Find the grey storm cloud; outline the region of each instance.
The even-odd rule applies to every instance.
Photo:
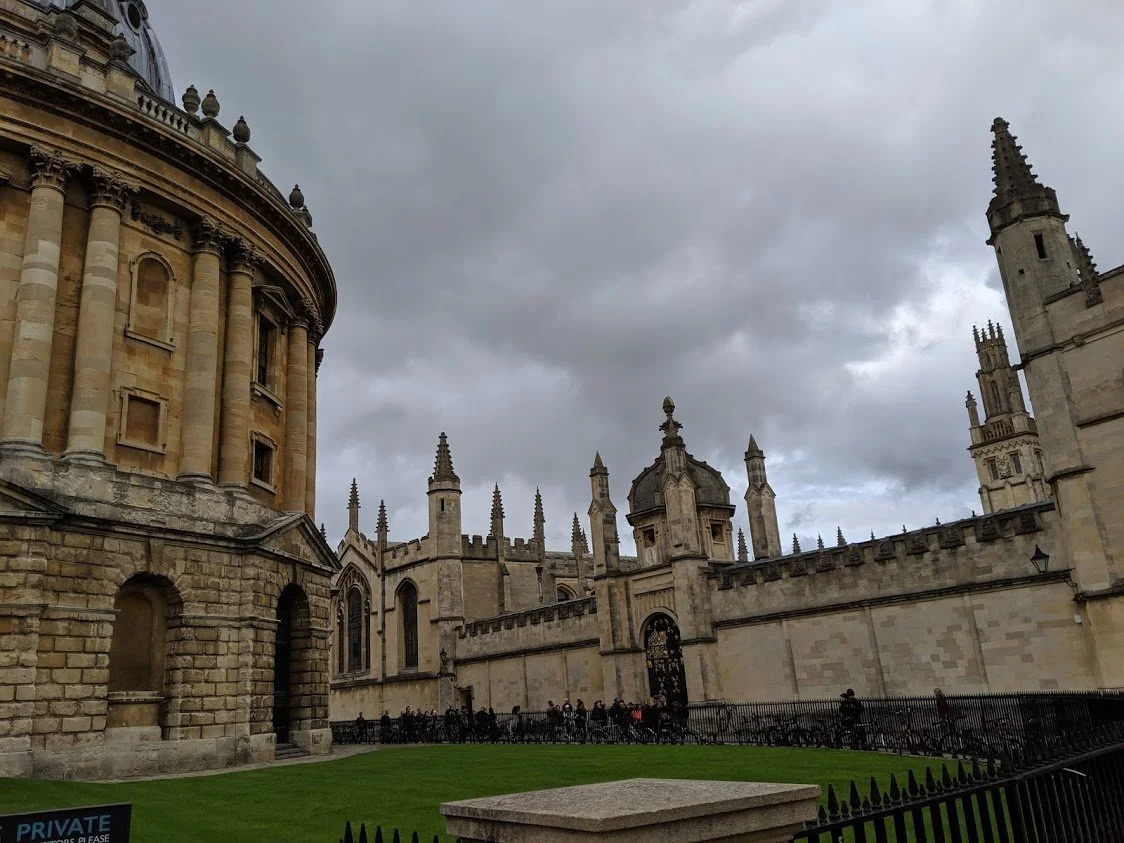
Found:
[[[438,432],[447,430],[465,490],[465,532],[486,533],[493,482],[501,483],[510,533],[529,535],[534,488],[544,491],[550,546],[568,548],[571,513],[588,507],[588,468],[599,449],[610,469],[625,545],[628,482],[657,455],[662,397],[675,396],[689,449],[722,469],[738,503],[745,486],[742,452],[751,431],[765,450],[783,531],[833,541],[837,524],[850,539],[963,516],[978,503],[962,398],[975,383],[971,323],[1007,318],[983,215],[990,193],[990,121],[1003,114],[1104,269],[1121,262],[1113,212],[1121,184],[1124,7],[1110,2],[870,0],[863,2],[592,0],[428,2],[150,0],[150,10],[179,87],[215,88],[228,123],[245,113],[263,169],[281,187],[300,182],[338,279],[341,308],[326,339],[319,400],[318,513],[333,540],[343,534],[347,485],[357,476],[369,532],[378,498],[387,499],[393,539],[426,532],[425,490]]]

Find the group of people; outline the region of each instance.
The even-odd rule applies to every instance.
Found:
[[[586,740],[596,736],[606,739],[636,739],[659,736],[685,728],[687,713],[685,706],[657,696],[640,703],[630,703],[618,697],[608,706],[600,699],[588,707],[580,697],[574,705],[566,698],[560,705],[549,700],[545,712],[525,712],[516,704],[509,715],[498,715],[491,706],[474,712],[465,705],[460,708],[450,707],[441,716],[436,709],[427,710],[406,706],[395,719],[385,710],[376,726],[360,713],[355,722],[358,741],[388,743],[547,740]]]

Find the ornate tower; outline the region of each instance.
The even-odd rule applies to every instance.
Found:
[[[1124,636],[1124,597],[1119,595],[1124,576],[1124,488],[1124,450],[1119,446],[1124,429],[1120,407],[1124,407],[1124,336],[1115,328],[1124,300],[1120,271],[1099,274],[1083,245],[1069,239],[1055,191],[1039,183],[1005,121],[998,117],[992,124],[995,193],[986,211],[991,233],[988,243],[994,247],[1031,402],[1036,411],[1046,479],[1059,512],[1059,531],[1051,553],[1061,555],[1061,564],[1072,568],[1084,605],[1103,687],[1124,687],[1124,662],[1118,657]]]
[[[754,559],[771,558],[782,554],[775,504],[775,494],[768,483],[765,466],[765,455],[751,435],[744,457],[748,479],[748,487],[745,495]]]
[[[459,556],[461,549],[461,491],[460,480],[454,471],[446,434],[442,432],[439,437],[435,461],[435,469],[428,482],[429,514],[429,536],[433,549],[433,556]]]
[[[1017,372],[1010,362],[1002,327],[989,322],[985,329],[973,331],[980,367],[976,377],[986,413],[981,424],[975,397],[969,392],[966,404],[969,413],[971,440],[970,452],[977,469],[980,484],[979,491],[984,512],[990,513],[1048,499],[1049,491],[1045,482],[1041,450],[1035,421],[1027,412]]]
[[[591,484],[591,502],[588,512],[591,524],[592,548],[595,575],[618,572],[620,568],[619,543],[616,520],[617,509],[610,499],[608,478],[609,474],[598,451],[595,457],[595,462],[590,472]]]

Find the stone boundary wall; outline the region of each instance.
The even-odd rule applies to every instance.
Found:
[[[589,597],[470,622],[458,629],[456,660],[459,666],[474,660],[484,660],[549,649],[586,645],[599,646],[599,635],[596,598]]]

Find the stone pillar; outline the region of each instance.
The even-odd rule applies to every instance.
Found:
[[[819,786],[811,785],[718,781],[639,779],[626,780],[443,803],[439,808],[446,819],[448,835],[466,843],[489,841],[508,843],[658,843],[675,840],[762,843],[790,843],[806,822],[815,819]]]
[[[43,429],[54,328],[65,193],[67,184],[77,165],[64,159],[57,152],[33,147],[30,156],[32,168],[32,191],[17,300],[9,379],[1,436],[5,447],[42,452]]]
[[[310,322],[309,333],[307,368],[308,374],[307,421],[306,481],[305,506],[306,513],[315,520],[316,453],[317,401],[317,378],[323,352],[317,347],[323,333],[322,325],[318,317],[313,317]]]
[[[247,242],[238,240],[229,275],[224,353],[219,481],[221,485],[246,486],[249,476],[249,427],[251,408],[251,381],[253,361],[253,298],[252,287],[259,256]]]
[[[214,424],[216,402],[219,314],[221,229],[214,221],[203,217],[193,230],[195,253],[190,302],[190,319],[188,336],[179,479],[209,482],[213,480]]]
[[[288,366],[286,378],[285,411],[285,459],[287,468],[284,491],[284,509],[289,512],[304,512],[307,474],[308,411],[308,314],[313,311],[306,302],[301,308],[299,315],[290,322],[288,333]]]
[[[136,189],[123,182],[118,174],[95,168],[90,196],[90,216],[75,349],[75,364],[69,421],[66,458],[80,461],[104,462],[106,425],[110,394],[110,382],[116,303],[121,219],[130,195]]]

